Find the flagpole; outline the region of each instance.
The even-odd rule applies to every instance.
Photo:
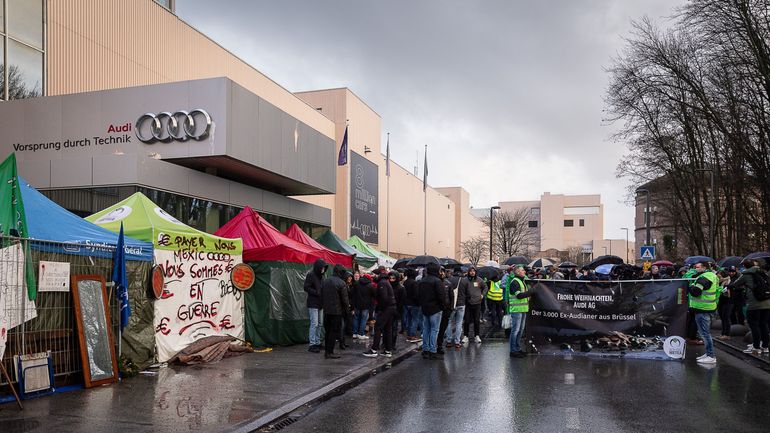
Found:
[[[389,224],[390,220],[389,216],[390,190],[390,164],[389,141],[389,132],[387,133],[386,156],[386,178],[387,191],[386,214],[386,253],[389,257],[390,255],[389,241],[390,237],[390,228]]]
[[[424,189],[423,187],[424,193],[424,255],[427,255],[427,144],[425,145],[424,162],[425,160],[424,169]]]

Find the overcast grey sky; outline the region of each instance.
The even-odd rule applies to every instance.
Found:
[[[605,209],[605,238],[626,238],[620,227],[633,227],[633,209],[625,204],[626,183],[615,178],[615,167],[626,145],[608,140],[614,128],[603,123],[604,95],[609,80],[604,70],[622,48],[633,20],[646,15],[666,27],[675,7],[685,0],[510,0],[506,1],[412,0],[241,1],[177,0],[177,15],[292,92],[347,86],[382,116],[383,147],[387,131],[391,133],[391,156],[397,163],[411,170],[418,151],[422,171],[422,148],[428,143],[429,183],[433,186],[462,186],[470,192],[473,207],[487,207],[500,201],[539,199],[541,192],[573,194],[601,194]]]

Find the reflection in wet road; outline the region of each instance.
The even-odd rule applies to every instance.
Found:
[[[722,352],[718,352],[719,365],[708,367],[697,365],[694,359],[699,353],[689,353],[685,362],[616,359],[575,356],[535,356],[524,359],[509,359],[505,343],[487,343],[448,354],[444,361],[428,361],[415,356],[340,396],[325,403],[284,430],[290,432],[495,432],[506,431],[561,432],[565,431],[612,432],[708,431],[769,432],[770,375]]]

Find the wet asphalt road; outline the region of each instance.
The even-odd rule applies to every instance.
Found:
[[[770,432],[770,374],[750,366],[726,353],[717,350],[719,364],[713,367],[698,366],[694,359],[700,352],[688,352],[688,359],[683,362],[584,357],[580,356],[534,356],[523,359],[509,359],[506,343],[487,343],[447,354],[445,361],[427,361],[417,355],[339,396],[321,404],[282,431],[287,432],[561,432]]]

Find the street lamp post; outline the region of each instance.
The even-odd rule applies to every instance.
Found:
[[[494,221],[493,216],[493,211],[496,210],[500,209],[500,206],[492,206],[490,209],[490,232],[489,253],[489,261],[493,260],[493,225]]]
[[[629,228],[623,227],[620,229],[623,230],[626,232],[626,263],[629,263]]]
[[[650,225],[651,214],[650,205],[650,191],[646,188],[637,188],[636,193],[638,194],[642,192],[646,193],[646,206],[644,216],[645,214],[646,236],[646,246],[651,246]]]

